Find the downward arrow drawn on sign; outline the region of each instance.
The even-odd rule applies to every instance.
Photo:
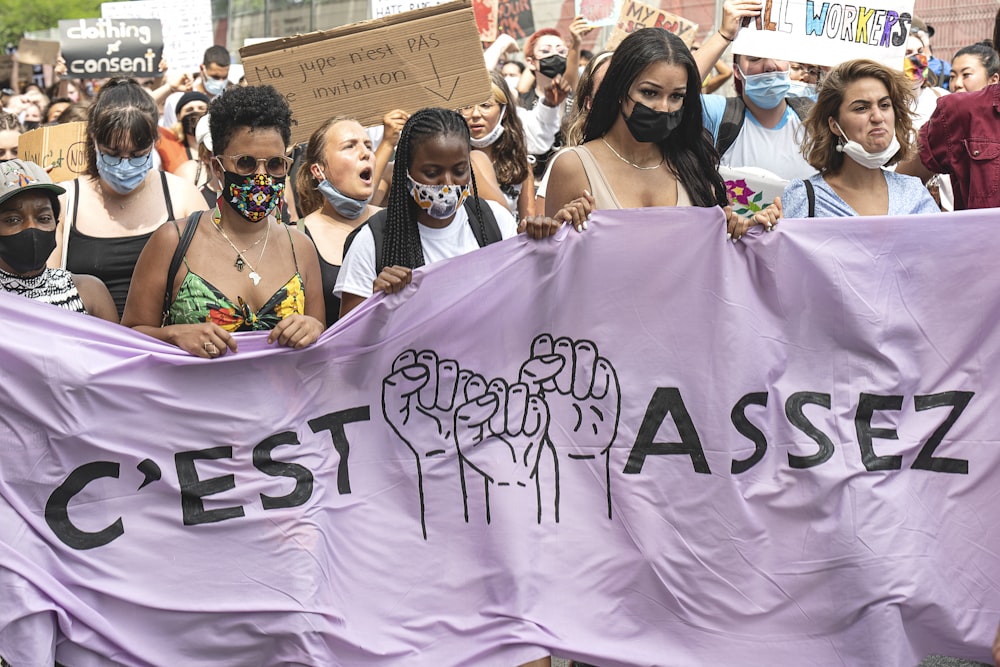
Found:
[[[450,92],[446,96],[437,91],[425,86],[425,89],[441,98],[446,102],[450,100],[456,89],[460,77],[456,77]],[[432,56],[429,53],[428,56],[433,73],[437,82],[438,89],[440,89],[442,85],[441,79],[434,64]]]

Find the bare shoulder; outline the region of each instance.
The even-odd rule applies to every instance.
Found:
[[[72,279],[83,302],[86,312],[91,315],[115,323],[119,322],[116,307],[108,289],[102,281],[95,276],[84,274],[73,274]]]

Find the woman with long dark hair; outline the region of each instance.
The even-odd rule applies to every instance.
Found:
[[[691,53],[677,36],[661,28],[645,28],[628,35],[615,52],[603,81],[594,98],[584,131],[584,143],[561,153],[553,167],[546,195],[546,212],[551,215],[586,191],[593,194],[595,209],[671,206],[727,207],[727,232],[736,240],[755,222],[770,227],[780,216],[780,203],[776,202],[749,221],[730,212],[725,184],[717,169],[720,158],[702,124],[701,77]]]

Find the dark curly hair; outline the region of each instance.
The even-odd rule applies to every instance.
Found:
[[[424,108],[411,115],[401,132],[397,146],[393,172],[393,178],[386,210],[386,222],[382,261],[376,263],[385,266],[401,266],[415,269],[425,264],[418,224],[419,208],[410,193],[408,172],[411,165],[414,148],[433,137],[452,135],[458,135],[465,145],[469,147],[470,136],[467,124],[459,113],[441,108]],[[480,226],[480,233],[485,238],[485,228],[475,178],[470,165],[471,192]]]
[[[87,133],[90,141],[86,142],[85,152],[87,165],[86,174],[98,179],[96,144],[109,148],[116,148],[129,145],[137,152],[151,149],[158,138],[158,110],[151,96],[136,80],[129,78],[114,78],[102,86],[94,102],[88,109],[87,122]]]
[[[208,112],[210,116],[209,124],[214,155],[227,155],[227,147],[234,133],[241,128],[273,128],[278,130],[286,147],[290,144],[292,113],[284,97],[272,85],[232,87],[212,100]]]
[[[661,152],[670,168],[680,183],[684,185],[694,205],[706,207],[728,205],[726,186],[718,172],[719,156],[703,123],[701,97],[701,79],[692,55],[682,40],[675,35],[661,28],[644,28],[628,35],[615,50],[601,86],[596,92],[584,131],[584,142],[598,139],[608,132],[621,113],[622,102],[627,98],[629,89],[641,72],[654,63],[663,62],[680,66],[687,72],[687,82],[681,123],[660,146]]]

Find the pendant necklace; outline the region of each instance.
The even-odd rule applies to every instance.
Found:
[[[600,137],[603,142],[612,152],[617,158],[636,169],[641,170],[653,170],[659,168],[664,162],[665,158],[661,155],[661,159],[657,164],[650,166],[641,166],[632,162],[618,153],[604,137]]]
[[[248,275],[249,279],[253,282],[254,286],[258,285],[262,278],[252,263],[243,257],[247,252],[258,245],[263,241],[263,246],[258,259],[258,263],[260,263],[266,250],[267,243],[269,236],[270,226],[269,221],[265,220],[265,224],[267,225],[265,233],[252,244],[242,251],[236,246],[221,227],[221,212],[219,207],[215,207],[212,216],[213,223],[215,228],[229,244],[237,254],[236,259],[233,265],[239,272],[243,271],[244,266],[249,266],[251,271]]]

